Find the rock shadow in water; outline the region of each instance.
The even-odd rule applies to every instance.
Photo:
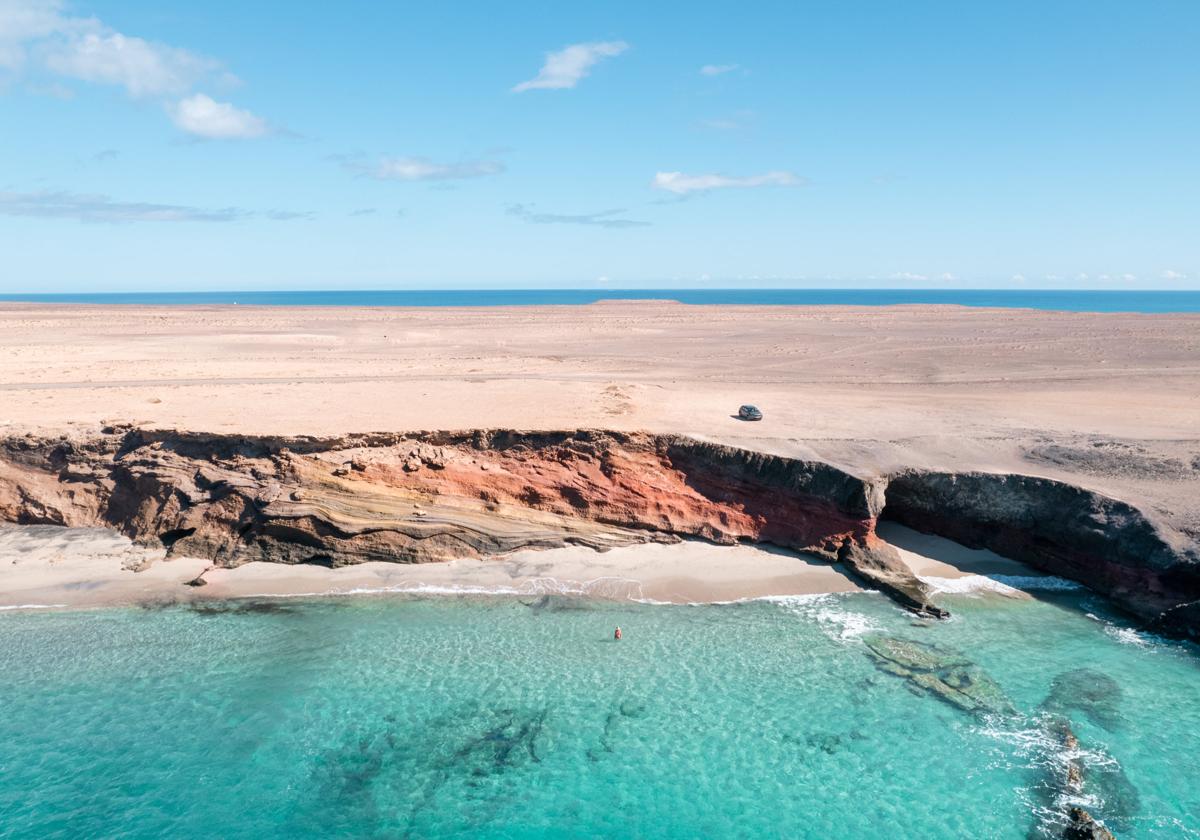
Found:
[[[545,594],[532,601],[521,601],[535,613],[554,613],[580,611],[590,611],[595,609],[595,604],[587,599],[579,596],[559,594]]]
[[[187,608],[195,614],[206,617],[212,617],[224,615],[292,615],[300,612],[298,605],[277,600],[238,600],[186,601]]]

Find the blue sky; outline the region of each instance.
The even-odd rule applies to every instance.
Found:
[[[344,288],[772,286],[1200,288],[1200,4],[1195,2],[817,3],[491,3],[57,2],[0,0],[0,292]]]

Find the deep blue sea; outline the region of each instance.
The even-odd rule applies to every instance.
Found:
[[[918,622],[876,593],[859,593],[704,606],[669,606],[562,599],[373,597],[230,602],[148,609],[0,613],[0,836],[7,838],[763,838],[1058,838],[1066,805],[1081,802],[1123,838],[1200,838],[1200,661],[1194,647],[1141,635],[1107,612],[1100,598],[1074,590],[1044,593],[1034,600],[949,596],[950,622]],[[870,654],[883,638],[934,664],[914,678],[882,666]],[[936,677],[989,698],[995,709],[973,714],[930,693],[921,682]],[[1069,762],[1083,769],[1083,790],[1063,790]],[[1079,740],[1069,747],[1057,733],[1065,719]]]
[[[1070,311],[1163,313],[1170,312],[1200,312],[1200,291],[969,290],[876,289],[543,289],[539,290],[350,291],[138,292],[134,293],[0,294],[0,300],[48,303],[134,304],[146,305],[221,304],[291,306],[507,306],[588,304],[603,300],[671,300],[694,305],[846,305],[880,306],[904,304],[933,304]]]

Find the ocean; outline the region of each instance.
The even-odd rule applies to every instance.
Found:
[[[168,305],[377,306],[495,306],[582,305],[604,300],[672,300],[691,305],[835,305],[878,306],[908,304],[933,304],[1070,311],[1159,313],[1178,312],[1200,312],[1200,291],[978,290],[871,289],[544,289],[540,290],[356,291],[289,291],[167,292],[49,294],[0,294],[0,301],[61,303]]]
[[[1083,589],[1038,590],[1036,600],[947,595],[953,620],[920,622],[875,593],[796,597],[722,605],[680,606],[548,598],[366,596],[321,600],[281,599],[86,611],[0,612],[0,832],[4,837],[241,838],[349,837],[596,838],[1019,838],[1060,836],[1065,806],[1080,802],[1124,839],[1200,837],[1200,661],[1195,647],[1138,633]],[[973,710],[928,689],[930,679],[981,702]],[[1083,771],[1083,790],[1063,790],[1070,762]],[[1064,747],[1063,726],[1073,729],[1079,745]],[[879,650],[900,652],[893,662],[879,659]]]

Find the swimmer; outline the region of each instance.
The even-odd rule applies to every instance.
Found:
[[[621,640],[622,634],[621,627],[617,626],[614,633],[614,640]]]

